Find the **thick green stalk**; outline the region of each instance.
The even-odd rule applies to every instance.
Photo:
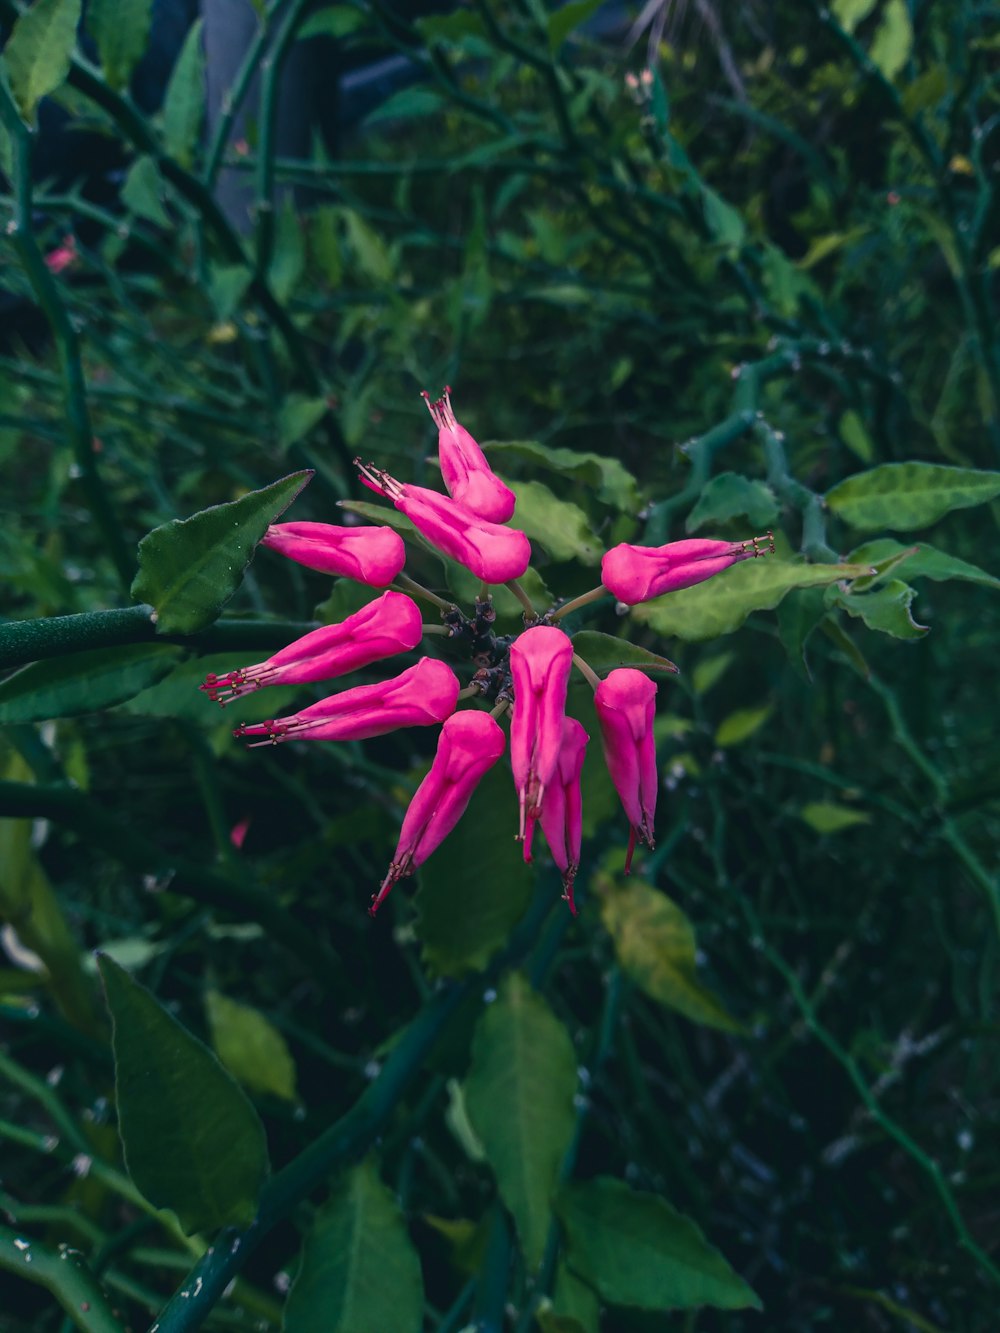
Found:
[[[63,1247],[58,1253],[33,1240],[28,1241],[9,1228],[0,1226],[0,1268],[46,1288],[84,1333],[124,1333],[124,1326],[117,1318],[100,1284],[90,1271],[79,1252]]]

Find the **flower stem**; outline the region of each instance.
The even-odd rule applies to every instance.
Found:
[[[491,716],[497,720],[507,711],[510,706],[510,699],[501,699],[491,711]]]
[[[465,699],[477,697],[482,693],[482,689],[478,682],[473,682],[468,686],[460,690],[457,696],[457,700],[461,701]]]
[[[518,600],[524,608],[526,620],[533,622],[539,619],[538,612],[528,596],[516,579],[508,580],[504,585]]]
[[[573,653],[573,663],[581,672],[591,685],[595,691],[601,682],[600,678],[597,674],[578,654]]]
[[[396,583],[402,586],[402,590],[429,601],[443,611],[456,610],[455,604],[444,599],[418,583],[402,572],[397,577]]]
[[[452,632],[448,626],[431,624],[424,623],[422,631],[424,635],[428,635],[451,636]]]
[[[610,595],[605,586],[601,585],[567,602],[550,615],[550,619],[554,622],[584,606],[588,605]]]

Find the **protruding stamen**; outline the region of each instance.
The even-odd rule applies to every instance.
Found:
[[[453,430],[457,423],[450,401],[450,386],[445,386],[442,396],[437,400],[432,400],[425,389],[420,392],[433,420],[440,430]]]
[[[358,469],[362,478],[370,487],[394,500],[400,498],[403,493],[403,485],[384,470],[377,467],[372,463],[365,464],[357,457],[352,461]]]
[[[740,555],[756,558],[768,554],[774,554],[776,549],[773,532],[769,530],[763,535],[754,536],[736,545]]]

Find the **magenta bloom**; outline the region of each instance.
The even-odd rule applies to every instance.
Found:
[[[543,807],[546,790],[556,771],[562,743],[566,695],[573,654],[572,642],[561,630],[550,626],[537,626],[523,632],[510,647],[510,665],[514,689],[514,700],[511,724],[511,761],[520,810],[518,838],[524,843],[524,860],[530,861],[533,826]]]
[[[478,444],[467,430],[457,422],[450,400],[450,389],[446,387],[441,398],[433,402],[425,391],[422,395],[439,430],[438,449],[443,480],[450,495],[480,517],[494,523],[504,523],[512,517],[517,497],[493,472]]]
[[[399,482],[384,471],[355,461],[361,472],[362,481],[371,489],[392,500],[396,508],[410,518],[416,528],[435,548],[463,565],[487,583],[500,584],[521,576],[527,568],[532,552],[525,533],[485,520],[456,500],[429,489]]]
[[[398,728],[427,725],[440,722],[454,712],[460,683],[449,667],[440,660],[422,657],[417,664],[387,682],[352,688],[324,699],[288,717],[237,727],[233,736],[263,736],[273,743],[297,739],[333,740],[357,740],[381,735]]]
[[[556,864],[563,873],[563,894],[572,913],[576,915],[573,893],[573,884],[579,867],[582,836],[582,801],[580,779],[589,737],[582,725],[575,718],[563,717],[562,742],[556,770],[540,814],[540,823]]]
[[[621,544],[608,551],[602,558],[602,583],[618,600],[628,605],[634,605],[704,581],[739,561],[775,551],[772,533],[740,543],[734,543],[705,539],[691,539],[674,542],[658,547],[649,547]]]
[[[397,848],[388,872],[369,910],[373,916],[393,885],[423,863],[453,829],[467,807],[473,791],[484,774],[502,755],[506,742],[503,730],[487,712],[465,711],[452,714],[444,723],[431,769],[418,788],[405,815]]]
[[[390,528],[382,526],[349,527],[313,522],[296,522],[269,526],[261,544],[311,569],[330,574],[347,577],[373,587],[384,587],[397,577],[405,563],[405,547],[401,537]]]
[[[335,678],[376,661],[416,647],[423,634],[422,618],[416,603],[404,594],[387,590],[381,596],[341,622],[317,629],[297,640],[262,663],[239,669],[222,676],[209,675],[200,689],[212,700],[223,704],[243,694],[267,685],[307,683]]]
[[[630,835],[624,873],[629,874],[637,837],[650,848],[654,847],[653,826],[658,787],[653,723],[657,685],[642,672],[632,668],[619,668],[611,672],[596,689],[594,699],[602,735],[607,766],[630,824]]]

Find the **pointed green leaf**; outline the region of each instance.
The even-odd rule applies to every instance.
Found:
[[[479,785],[465,814],[449,837],[418,872],[419,890],[414,901],[419,914],[415,929],[423,947],[423,961],[437,975],[459,976],[482,967],[507,940],[511,929],[527,907],[534,881],[514,837],[517,827],[517,805],[509,772],[498,766],[489,771]]]
[[[200,137],[205,105],[205,74],[202,41],[203,20],[199,18],[189,30],[170,77],[163,103],[162,122],[165,151],[185,167],[192,166]]]
[[[26,123],[33,123],[36,109],[40,100],[60,87],[69,73],[81,11],[81,0],[37,0],[16,19],[2,54],[11,92]]]
[[[212,264],[209,267],[209,281],[208,294],[213,306],[216,319],[222,322],[228,321],[238,309],[253,278],[253,274],[247,266],[239,264],[224,265]]]
[[[687,917],[669,897],[634,877],[623,885],[602,877],[598,883],[603,891],[601,906],[602,920],[612,939],[618,961],[624,971],[639,988],[652,999],[698,1023],[731,1032],[742,1031],[741,1025],[727,1013],[718,999],[697,978],[695,931]]]
[[[606,0],[570,0],[549,14],[547,22],[550,51],[555,53],[571,33],[595,14]]]
[[[139,541],[139,569],[131,588],[133,598],[152,604],[159,633],[192,634],[212,623],[237,590],[256,547],[270,525],[284,512],[314,474],[303,470],[237,500],[204,510],[184,520],[174,520],[155,529]]]
[[[853,410],[848,410],[842,415],[839,425],[839,433],[846,446],[865,464],[870,464],[874,458],[875,452],[873,444],[861,416]]]
[[[728,715],[718,726],[715,736],[716,745],[723,748],[734,746],[742,743],[758,731],[773,712],[771,704],[761,706],[736,710]]]
[[[536,466],[583,483],[596,498],[623,511],[632,511],[639,507],[639,489],[635,478],[618,459],[565,448],[553,448],[536,441],[488,441],[483,444],[484,450],[491,456],[508,454],[525,459]],[[521,483],[517,483],[515,489],[519,490]]]
[[[723,652],[712,656],[697,663],[691,675],[692,684],[696,693],[701,694],[707,693],[722,677],[736,658],[736,654],[729,652]]]
[[[696,1224],[657,1195],[631,1190],[625,1183],[609,1178],[599,1178],[583,1184],[572,1183],[560,1189],[555,1207],[567,1233],[569,1266],[595,1287],[609,1303],[659,1311],[696,1308],[705,1305],[723,1309],[761,1308],[759,1298],[707,1241]]]
[[[577,504],[559,498],[541,482],[520,480],[515,483],[503,478],[517,493],[517,505],[513,522],[524,531],[532,542],[541,545],[553,560],[559,561],[576,559],[588,566],[599,565],[603,552],[603,545],[592,529],[586,514]]]
[[[165,677],[176,665],[182,655],[182,649],[161,644],[149,643],[91,650],[34,662],[20,669],[0,684],[0,724],[26,723],[97,712],[128,700]]]
[[[600,1317],[600,1301],[593,1288],[570,1271],[563,1260],[557,1270],[555,1286],[552,1301],[553,1313],[556,1317],[574,1321],[584,1333],[599,1333]]]
[[[238,1082],[251,1091],[270,1094],[289,1101],[296,1100],[296,1068],[284,1038],[269,1020],[255,1008],[234,1001],[212,989],[205,994],[205,1009],[213,1047],[220,1060]]]
[[[858,25],[872,12],[878,0],[833,0],[832,7],[833,14],[842,27],[849,33],[853,33]]]
[[[869,574],[868,566],[813,564],[770,558],[745,561],[702,583],[635,607],[631,614],[662,634],[673,635],[686,640],[701,640],[732,632],[740,626],[752,611],[773,609],[794,588],[817,586]]]
[[[298,31],[298,40],[304,40],[318,36],[341,38],[349,35],[364,25],[366,18],[365,13],[349,5],[334,5],[320,9],[309,16]]]
[[[283,1323],[284,1333],[375,1333],[376,1329],[403,1333],[420,1333],[423,1323],[424,1290],[419,1259],[407,1232],[406,1224],[395,1198],[381,1181],[370,1157],[344,1177],[316,1215],[304,1245],[301,1266],[289,1295]]]
[[[137,159],[127,173],[121,192],[122,201],[131,212],[157,226],[169,227],[172,221],[163,204],[164,190],[163,180],[153,157],[143,156]]]
[[[771,489],[760,480],[752,480],[735,473],[727,472],[712,478],[703,489],[696,504],[686,519],[685,528],[689,534],[711,523],[720,524],[744,516],[754,528],[766,528],[773,524],[779,513],[778,503]]]
[[[835,833],[854,826],[871,823],[871,816],[866,812],[832,802],[819,801],[807,804],[799,812],[800,818],[818,833],[823,834]]]
[[[913,44],[913,29],[906,0],[887,0],[879,25],[875,33],[870,51],[871,59],[887,80],[893,81],[910,58]]]
[[[289,300],[303,272],[305,264],[305,240],[302,223],[296,211],[291,196],[287,196],[277,215],[274,242],[274,249],[268,276],[276,298],[283,303]]]
[[[106,80],[113,89],[120,90],[127,86],[132,72],[146,50],[151,26],[153,0],[89,0],[87,8],[87,27],[96,44]]]
[[[112,1020],[119,1127],[127,1169],[138,1189],[157,1207],[174,1210],[186,1232],[211,1231],[226,1225],[249,1226],[268,1167],[264,1130],[250,1102],[213,1054],[161,1007],[157,1000],[108,957],[99,956],[98,963]]]
[[[364,118],[364,126],[369,127],[387,121],[403,121],[408,123],[439,113],[449,105],[443,95],[431,88],[412,86],[393,93],[383,101]]]
[[[599,676],[621,667],[631,667],[652,672],[662,672],[677,673],[680,669],[668,659],[630,642],[612,635],[593,631],[581,631],[572,636],[573,649]]]
[[[912,617],[911,606],[916,594],[914,589],[900,580],[892,580],[872,591],[857,593],[844,592],[839,589],[831,589],[828,594],[829,605],[840,607],[856,618],[860,618],[871,629],[902,639],[915,639],[923,637],[928,631],[928,627],[918,624]]]
[[[848,557],[851,561],[881,567],[883,562],[898,560],[901,564],[904,560],[906,579],[925,577],[935,581],[959,580],[971,582],[1000,590],[1000,579],[977,566],[951,555],[923,542],[918,546],[905,546],[888,537],[869,542],[858,548]]]
[[[573,1043],[567,1031],[523,975],[514,973],[506,977],[495,1002],[486,1008],[477,1026],[465,1092],[467,1112],[496,1177],[500,1197],[514,1218],[527,1265],[533,1269],[541,1261],[551,1221],[550,1201],[561,1163],[572,1138],[575,1122],[573,1102],[577,1084],[577,1066]]]
[[[826,495],[826,504],[833,513],[855,528],[903,531],[927,527],[951,511],[988,502],[1000,494],[1000,473],[912,461],[886,464],[848,478],[832,488]]]
[[[298,394],[291,394],[284,402],[279,413],[278,424],[279,441],[282,447],[286,448],[302,439],[319,423],[329,410],[329,405],[325,397],[310,397]]]

